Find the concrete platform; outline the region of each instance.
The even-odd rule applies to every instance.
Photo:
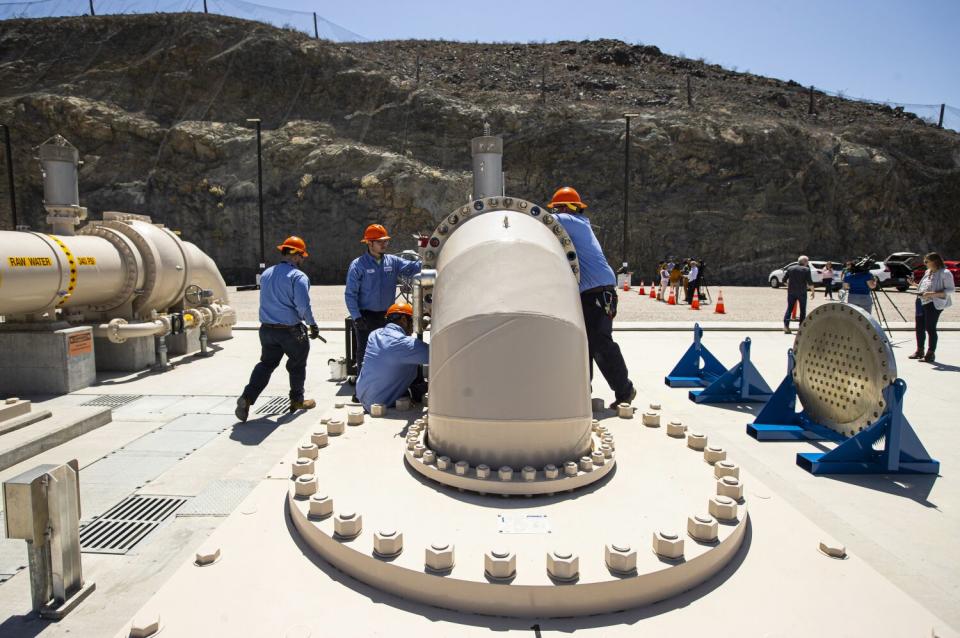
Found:
[[[0,437],[0,470],[3,470],[102,426],[112,420],[110,407],[78,407],[58,409],[49,419],[41,420],[29,426],[17,429]]]

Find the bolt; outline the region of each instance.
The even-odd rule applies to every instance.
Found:
[[[411,409],[411,403],[410,398],[402,397],[396,400],[395,405],[396,409],[402,411],[407,411]]]
[[[409,437],[406,441],[408,450],[413,451],[418,444],[419,446],[419,438],[413,437]]]
[[[600,426],[600,422],[596,419],[592,419],[591,426],[592,432],[596,432]]]
[[[642,421],[643,425],[650,427],[660,427],[660,415],[655,412],[644,412],[642,416]]]
[[[615,449],[615,444],[613,436],[609,434],[602,436],[601,440],[602,444],[608,445],[611,449]]]
[[[485,464],[481,464],[475,467],[476,478],[481,479],[485,479],[489,478],[490,472],[490,468]]]
[[[350,410],[347,416],[347,425],[353,426],[357,426],[363,424],[364,420],[364,414],[363,410]]]
[[[620,542],[620,543],[605,544],[604,549],[604,554],[605,562],[609,570],[615,574],[620,575],[626,575],[635,572],[637,564],[637,554],[628,544]]]
[[[711,543],[716,541],[718,537],[718,523],[716,519],[709,514],[699,514],[688,518],[687,525],[688,534],[695,540],[703,542]]]
[[[336,402],[334,405],[335,409],[342,409],[345,407],[345,403],[343,402]]]
[[[418,458],[422,458],[423,455],[426,450],[426,446],[418,442],[413,449],[413,453],[414,457]]]
[[[351,540],[357,537],[362,531],[362,516],[353,512],[339,512],[334,518],[334,526],[335,534],[343,540]]]
[[[738,501],[742,500],[743,496],[743,484],[738,478],[731,476],[725,476],[717,480],[717,495],[726,496]]]
[[[591,454],[591,460],[593,464],[597,466],[601,466],[605,464],[605,457],[602,451],[596,451]]]
[[[557,479],[559,475],[559,470],[555,464],[549,464],[544,467],[544,475],[546,479]]]
[[[841,544],[833,539],[826,539],[819,542],[819,550],[826,555],[833,558],[844,559],[847,555],[845,546]]]
[[[725,476],[731,476],[739,479],[739,466],[734,462],[726,460],[719,460],[714,466],[714,474],[715,478],[719,479]]]
[[[322,417],[320,420],[320,424],[323,425],[327,425],[331,421],[331,417]]]
[[[324,429],[316,431],[311,434],[311,442],[319,448],[326,447],[328,444],[328,435],[325,427]]]
[[[687,428],[679,421],[672,421],[668,423],[667,430],[667,435],[676,438],[682,438],[685,436]]]
[[[304,474],[296,477],[295,488],[295,498],[307,498],[314,494],[317,490],[317,481],[314,474]]]
[[[579,575],[579,559],[577,555],[565,549],[561,549],[547,553],[546,558],[548,574],[556,580],[563,582],[571,582],[577,580]]]
[[[579,464],[579,469],[585,472],[589,472],[593,470],[593,463],[591,457],[585,456],[581,458]]]
[[[609,433],[607,426],[603,425],[599,425],[596,430],[597,435],[601,437],[601,438]]]
[[[379,404],[371,404],[371,416],[376,417],[384,417],[386,413],[386,406]]]
[[[425,564],[428,570],[436,572],[444,572],[452,569],[455,562],[455,555],[454,546],[443,542],[437,541],[428,546],[425,551]]]
[[[657,411],[661,410],[661,404],[659,403],[650,403],[648,408],[652,411]]]
[[[198,566],[206,566],[214,563],[220,558],[221,554],[219,547],[205,547],[196,552],[195,557],[195,564]]]
[[[524,466],[521,470],[521,476],[524,481],[534,481],[536,478],[536,469],[531,466]]]
[[[308,474],[311,475],[314,473],[314,463],[313,459],[307,458],[298,458],[292,465],[293,476],[297,477]]]
[[[450,457],[446,456],[442,456],[437,459],[436,464],[438,469],[445,471],[449,470],[452,464]]]
[[[455,474],[459,476],[465,476],[469,470],[469,462],[462,460],[457,462],[456,462],[454,466]]]
[[[721,447],[709,446],[704,449],[704,460],[708,463],[712,465],[719,461],[726,459],[726,451]]]
[[[344,433],[345,428],[342,420],[337,419],[333,419],[328,422],[327,427],[328,434],[331,436],[338,436]]]
[[[316,493],[310,497],[309,506],[309,510],[308,517],[321,519],[330,516],[333,512],[333,500],[324,494]]]
[[[727,522],[735,522],[738,517],[738,506],[734,499],[727,496],[718,495],[711,498],[708,503],[708,509],[710,514],[720,521]]]
[[[634,411],[633,407],[627,403],[620,403],[618,406],[618,417],[625,419],[632,419]]]
[[[160,617],[158,613],[154,611],[149,611],[138,614],[132,622],[129,634],[130,638],[148,638],[160,632]]]
[[[511,481],[513,477],[513,469],[508,466],[501,466],[498,471],[498,476],[501,481]]]
[[[678,559],[683,557],[684,551],[684,541],[676,532],[668,530],[661,530],[653,533],[653,551],[659,556],[669,559]]]
[[[318,456],[318,446],[312,443],[303,443],[298,448],[298,458],[303,458],[316,459]]]
[[[435,464],[436,459],[435,452],[428,449],[424,451],[422,458],[422,462],[427,465]]]
[[[514,577],[516,573],[516,554],[503,548],[495,548],[489,552],[485,553],[484,560],[485,573],[487,577],[493,580],[507,580]]]
[[[391,529],[381,530],[374,533],[374,539],[373,543],[375,555],[385,558],[392,558],[397,556],[402,552],[403,546],[403,534]]]
[[[611,445],[607,444],[602,444],[600,450],[600,451],[604,457],[608,459],[613,457],[613,449]]]
[[[10,397],[5,400],[5,404],[8,405],[12,405],[18,402],[20,398],[14,397]]]
[[[573,461],[569,461],[564,464],[564,472],[567,477],[573,477],[577,476],[578,472],[578,466],[577,462]]]
[[[707,445],[707,436],[698,432],[692,432],[687,435],[687,446],[692,449],[698,451],[702,451]]]

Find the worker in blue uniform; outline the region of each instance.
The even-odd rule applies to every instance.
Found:
[[[607,382],[614,391],[616,399],[610,406],[614,410],[619,403],[630,403],[636,398],[637,392],[628,375],[628,370],[621,352],[612,335],[612,322],[617,312],[616,276],[606,260],[589,220],[582,212],[587,206],[581,199],[577,191],[570,187],[562,187],[556,191],[548,206],[553,210],[557,219],[568,233],[576,251],[580,269],[580,295],[588,343],[591,381],[593,376],[593,363],[596,363]]]
[[[391,238],[385,227],[379,224],[371,224],[366,228],[362,242],[367,245],[367,250],[349,265],[344,296],[347,309],[353,320],[356,339],[356,356],[358,376],[363,364],[368,337],[372,331],[385,325],[385,315],[387,310],[396,299],[398,276],[411,276],[420,272],[421,262],[405,260],[398,256],[385,254]]]
[[[260,279],[259,337],[261,345],[261,358],[254,368],[249,381],[237,401],[235,414],[242,423],[247,420],[250,408],[265,388],[273,372],[285,354],[290,382],[290,411],[315,408],[315,400],[304,398],[307,359],[310,348],[308,339],[320,338],[319,329],[313,316],[309,297],[310,279],[299,267],[308,256],[305,243],[300,237],[290,236],[278,247],[282,255],[282,262],[265,270]]]
[[[371,332],[366,348],[364,364],[356,385],[357,396],[367,412],[374,403],[392,407],[398,398],[407,396],[420,403],[427,388],[419,373],[421,366],[429,362],[429,346],[421,340],[411,336],[413,330],[412,307],[408,304],[393,304],[385,314],[386,325]]]

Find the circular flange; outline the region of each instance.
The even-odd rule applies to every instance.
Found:
[[[811,419],[846,436],[852,436],[875,422],[884,412],[886,407],[882,391],[897,378],[896,362],[891,346],[881,327],[873,317],[857,306],[841,303],[829,303],[815,309],[803,322],[794,343],[795,362],[793,376],[799,398]]]

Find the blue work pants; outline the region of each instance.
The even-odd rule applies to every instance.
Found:
[[[260,326],[259,335],[261,346],[261,358],[254,368],[248,384],[244,389],[243,395],[250,404],[254,403],[268,383],[273,372],[279,365],[285,354],[287,358],[286,368],[289,374],[290,384],[290,398],[293,403],[303,401],[307,359],[310,348],[306,327],[302,325],[283,328]]]
[[[807,296],[805,292],[803,293],[792,293],[788,292],[788,299],[787,306],[783,320],[784,327],[789,327],[789,323],[791,318],[791,314],[795,303],[799,303],[799,310],[798,321],[801,325],[804,320],[806,315]]]

